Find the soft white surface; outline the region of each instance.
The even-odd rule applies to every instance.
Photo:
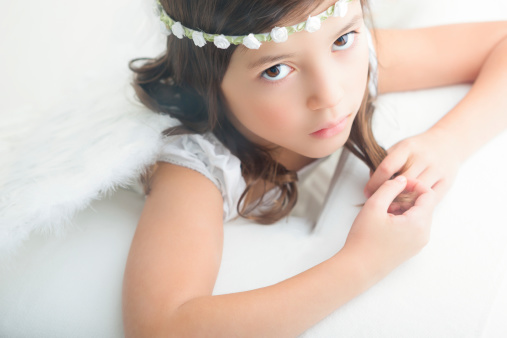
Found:
[[[487,145],[464,164],[452,188],[436,211],[430,244],[418,256],[407,262],[376,286],[337,311],[303,335],[314,337],[344,336],[349,337],[506,337],[507,327],[502,320],[507,317],[506,249],[507,233],[507,217],[505,213],[507,180],[504,174],[507,137],[506,132]],[[80,212],[73,220],[75,225],[64,238],[48,238],[35,233],[13,262],[10,270],[0,272],[0,337],[118,337],[123,335],[121,320],[121,282],[127,253],[144,198],[131,190],[120,189],[114,195],[92,203],[90,208]],[[2,88],[1,117],[9,121],[0,132],[3,141],[19,137],[17,130],[4,128],[17,120],[20,129],[27,114],[38,119],[42,108],[73,92],[66,87],[77,86],[88,70],[95,69],[95,78],[109,67],[123,67],[127,59],[152,53],[157,48],[139,39],[147,30],[141,31],[138,2],[127,5],[118,1],[77,3],[53,0],[40,3],[33,1],[0,3],[0,40],[6,53],[1,53]],[[273,284],[319,263],[340,249],[357,211],[352,205],[364,202],[362,191],[368,175],[365,167],[352,157],[344,164],[316,230],[310,234],[310,221],[295,217],[270,227],[261,226],[242,221],[226,224],[223,260],[214,293],[219,294],[245,290]],[[375,132],[384,145],[389,146],[401,138],[418,132],[429,126],[456,103],[467,91],[466,85],[453,88],[389,95],[380,98]],[[507,4],[499,1],[398,1],[382,0],[376,7],[382,14],[379,26],[415,27],[430,24],[491,19],[507,19]],[[9,143],[2,142],[0,150],[9,148]],[[323,168],[322,183],[327,169]]]

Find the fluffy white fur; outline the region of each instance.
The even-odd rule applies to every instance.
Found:
[[[70,224],[75,213],[87,207],[93,199],[100,199],[117,188],[132,185],[146,166],[154,162],[160,145],[161,131],[169,125],[167,116],[156,114],[134,101],[128,77],[117,75],[89,82],[72,99],[38,116],[32,116],[23,121],[24,130],[8,140],[10,151],[0,168],[0,174],[2,186],[0,204],[0,256],[13,252],[32,231],[59,235]],[[7,130],[20,130],[12,121]]]
[[[154,161],[159,144],[160,133],[167,125],[167,118],[153,113],[136,101],[131,86],[131,74],[127,66],[128,61],[136,57],[157,55],[164,47],[164,37],[158,34],[158,23],[152,14],[152,1],[135,1],[126,6],[118,0],[108,2],[92,1],[85,3],[28,1],[22,6],[12,3],[0,3],[2,25],[9,28],[0,30],[0,39],[3,51],[0,56],[2,77],[0,91],[4,94],[0,103],[0,260],[15,253],[20,244],[34,232],[55,235],[62,234],[72,222],[72,218],[77,211],[86,208],[92,200],[102,198],[121,186],[127,186],[134,182],[144,167]]]

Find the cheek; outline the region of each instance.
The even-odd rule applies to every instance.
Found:
[[[295,109],[292,105],[288,100],[283,100],[277,99],[276,103],[265,102],[252,104],[252,115],[253,119],[260,121],[266,124],[266,127],[270,129],[275,129],[282,130],[294,123],[295,121],[293,118]]]
[[[364,95],[366,88],[368,84],[368,78],[369,60],[368,49],[363,47],[363,50],[359,57],[355,60],[353,76],[348,79],[349,93],[352,95],[353,101],[360,105]]]
[[[231,108],[239,122],[252,131],[260,135],[272,133],[274,129],[279,132],[292,127],[297,121],[295,118],[297,109],[295,100],[292,100],[289,95],[285,92],[281,95],[258,95],[249,91],[248,95],[242,96],[246,99],[237,99],[231,102]]]

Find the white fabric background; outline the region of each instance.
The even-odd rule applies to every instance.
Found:
[[[419,255],[402,266],[373,288],[337,311],[304,334],[310,337],[506,337],[507,327],[502,321],[507,315],[506,263],[507,217],[505,213],[507,180],[504,174],[507,140],[504,132],[465,163],[453,187],[435,214],[431,243]],[[140,2],[100,1],[72,2],[58,0],[42,1],[0,2],[0,74],[0,115],[0,151],[9,150],[7,140],[16,139],[28,119],[44,119],[43,112],[62,100],[69,100],[89,82],[114,73],[124,76],[127,61],[134,57],[151,56],[162,50],[163,40],[153,34],[158,25],[149,17],[150,7]],[[63,237],[32,236],[9,268],[0,274],[0,337],[118,337],[123,335],[121,320],[121,279],[128,249],[144,198],[132,190],[120,189],[113,196],[97,201],[74,217],[75,226]],[[317,264],[339,250],[357,210],[350,206],[363,202],[362,189],[367,179],[366,167],[349,158],[335,183],[328,205],[315,231],[310,233],[310,221],[297,216],[270,227],[239,221],[226,225],[223,261],[214,293],[218,294],[251,289],[275,283]],[[386,146],[403,137],[417,133],[429,126],[456,103],[467,91],[467,86],[382,96],[376,120],[376,135]],[[452,1],[378,0],[374,7],[379,27],[412,27],[466,21],[507,19],[507,4],[498,0],[474,1]],[[330,169],[323,166],[310,188],[323,190]]]

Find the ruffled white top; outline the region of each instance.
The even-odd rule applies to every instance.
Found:
[[[157,161],[166,162],[188,168],[196,171],[200,173],[210,180],[219,190],[223,198],[223,215],[224,223],[238,217],[237,208],[241,195],[246,187],[246,183],[241,174],[241,161],[235,156],[210,132],[203,134],[187,134],[166,136]],[[373,45],[370,32],[366,29],[368,42],[370,53],[370,64],[372,68],[374,76],[370,79],[369,87],[372,94],[376,95],[377,69],[377,60],[375,51]],[[300,179],[313,168],[321,162],[316,161],[297,172]],[[177,119],[172,119],[172,126],[177,126],[181,124]]]

